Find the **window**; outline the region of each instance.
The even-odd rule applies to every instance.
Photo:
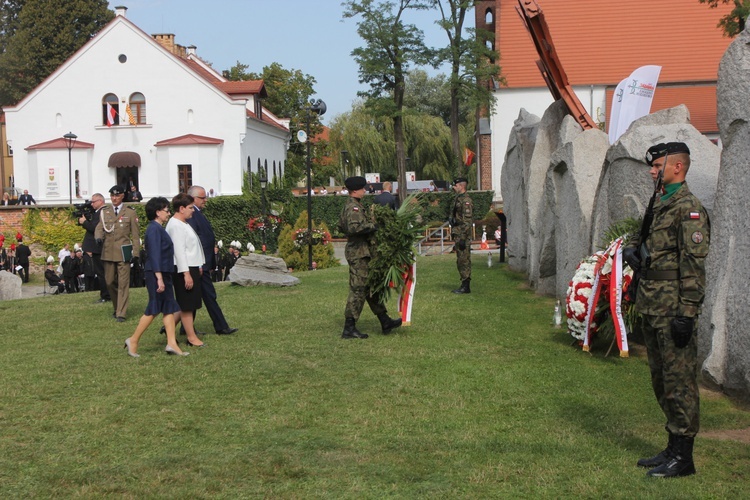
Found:
[[[112,94],[106,94],[102,101],[102,124],[108,126],[115,126],[119,125],[119,101],[116,95]]]
[[[130,110],[131,112],[128,117],[131,124],[146,124],[146,101],[145,96],[141,93],[138,92],[131,95],[129,101]]]
[[[188,189],[192,184],[192,165],[178,165],[178,187],[180,193],[187,193]]]

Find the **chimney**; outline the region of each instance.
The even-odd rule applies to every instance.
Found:
[[[115,9],[116,16],[119,16],[126,17],[127,7],[125,6],[116,6]]]
[[[187,56],[196,55],[196,48],[198,48],[194,45],[191,45],[187,47]]]
[[[160,45],[171,53],[175,54],[175,34],[153,34],[152,36]]]

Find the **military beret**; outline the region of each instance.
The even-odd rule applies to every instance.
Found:
[[[110,188],[109,193],[112,195],[117,195],[124,194],[125,192],[125,188],[121,185],[117,184],[119,185],[115,185]]]
[[[468,183],[468,179],[465,177],[458,177],[454,179],[453,182],[454,185],[463,182]]]
[[[653,165],[653,161],[668,155],[684,153],[689,155],[690,151],[687,145],[682,142],[671,142],[667,143],[660,143],[649,148],[646,155],[646,161],[649,166]]]
[[[346,179],[344,183],[347,189],[354,191],[354,190],[358,190],[362,189],[367,185],[367,181],[364,177],[358,176],[354,176]]]

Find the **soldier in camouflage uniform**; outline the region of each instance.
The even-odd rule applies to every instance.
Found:
[[[663,176],[662,195],[655,200],[653,221],[644,242],[639,236],[630,241],[623,254],[629,263],[637,258],[640,262],[633,264],[640,276],[635,305],[636,311],[642,315],[641,330],[647,347],[652,386],[658,402],[667,419],[666,429],[670,435],[666,449],[653,457],[640,459],[637,465],[651,469],[647,475],[654,477],[675,477],[695,474],[692,452],[694,439],[699,427],[699,391],[697,381],[697,363],[696,320],[701,311],[705,287],[705,259],[709,250],[710,226],[707,214],[701,203],[691,192],[685,182],[685,176],[690,166],[690,151],[684,143],[674,142],[651,147],[646,157],[652,176],[657,183],[661,171]]]
[[[387,334],[401,325],[402,319],[391,319],[387,314],[386,308],[370,295],[370,291],[367,283],[369,262],[374,256],[374,234],[377,228],[370,218],[366,216],[361,200],[365,193],[366,179],[358,176],[345,179],[345,185],[349,192],[349,197],[340,216],[338,227],[341,232],[347,235],[347,244],[345,250],[345,257],[349,266],[349,291],[345,311],[345,324],[342,337],[346,339],[357,338],[368,338],[368,335],[357,330],[356,323],[359,318],[366,300],[372,311],[378,318],[381,324],[383,334]]]
[[[457,258],[457,266],[461,281],[461,286],[452,292],[458,294],[470,294],[471,267],[471,247],[473,216],[473,204],[472,200],[466,191],[467,189],[468,180],[464,176],[454,179],[453,188],[457,195],[454,201],[451,213],[450,220]]]

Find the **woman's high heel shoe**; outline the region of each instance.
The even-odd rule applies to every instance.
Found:
[[[205,343],[199,344],[194,344],[192,343],[188,340],[186,340],[187,344],[192,347],[197,347],[201,348],[206,346],[206,344]]]
[[[189,352],[179,352],[173,349],[171,346],[167,345],[165,348],[165,353],[169,355],[171,355],[186,356],[190,354]]]
[[[131,352],[130,347],[130,338],[127,338],[124,343],[124,348],[126,348],[129,356],[136,358],[140,358],[139,354]]]

